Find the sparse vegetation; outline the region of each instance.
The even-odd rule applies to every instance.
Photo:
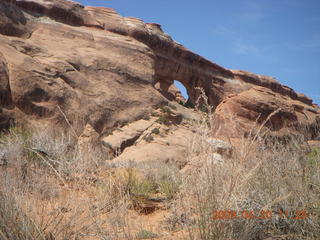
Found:
[[[159,134],[160,132],[159,128],[154,128],[153,130],[152,128],[152,133],[155,134]]]
[[[183,106],[186,104],[182,101],[180,100],[179,100],[178,103]]]
[[[160,109],[160,113],[156,115],[155,114],[153,115],[158,117],[158,119],[156,121],[157,123],[166,125],[170,125],[174,122],[173,118],[174,119],[177,117],[168,106],[161,106]],[[172,104],[173,108],[171,109],[173,109],[176,107],[173,105]]]
[[[196,130],[195,138],[192,142],[188,156],[191,162],[200,166],[194,170],[190,177],[184,180],[179,197],[180,212],[175,214],[186,213],[196,218],[196,227],[181,223],[183,227],[188,228],[190,233],[190,239],[265,239],[269,237],[276,237],[287,236],[287,239],[318,239],[320,235],[319,215],[320,211],[319,197],[320,171],[320,155],[315,149],[307,155],[302,151],[303,140],[296,137],[283,144],[274,140],[267,144],[263,133],[244,140],[236,149],[233,158],[226,161],[219,162],[212,161],[213,152],[207,140],[210,136],[211,131],[207,121],[208,115],[204,115],[202,122]],[[270,220],[264,220],[245,218],[241,217],[243,212],[252,212],[257,216],[262,210],[270,212]],[[215,212],[233,210],[238,217],[230,219],[222,217],[221,219],[213,219]],[[291,212],[290,217],[284,217],[279,214],[280,208]],[[291,219],[294,217],[298,218],[301,210],[309,214],[307,218]]]
[[[142,119],[145,120],[150,120],[150,115],[149,114],[145,114]]]
[[[100,152],[91,147],[85,155],[75,143],[75,139],[72,135],[56,130],[27,131],[23,128],[17,127],[2,135],[1,138],[0,151],[5,159],[6,165],[0,166],[0,176],[1,180],[0,191],[0,223],[0,233],[1,239],[7,240],[40,239],[71,239],[84,234],[97,233],[93,224],[104,225],[100,218],[102,205],[89,209],[93,204],[97,205],[94,201],[86,204],[75,194],[68,194],[68,198],[61,202],[61,191],[65,188],[72,189],[71,185],[87,185],[93,181],[89,173],[103,166],[100,161],[101,157]],[[100,230],[101,236],[105,234]]]
[[[163,194],[166,198],[170,200],[174,198],[179,189],[179,186],[181,183],[173,181],[172,179],[162,179],[158,184],[158,191]]]
[[[154,117],[158,117],[160,115],[156,112],[151,112],[151,116]]]
[[[199,107],[199,110],[203,112],[208,113],[208,109],[205,105],[201,104]]]
[[[172,114],[173,113],[169,107],[165,106],[161,106],[160,109],[161,112],[163,113]]]
[[[134,169],[129,168],[128,170],[127,168],[127,173],[125,186],[125,191],[129,194],[130,198],[134,200],[135,199],[141,197],[146,198],[146,199],[151,197],[152,195],[156,193],[157,189],[157,187],[156,183],[151,181],[147,179],[138,179],[136,175],[136,173]]]
[[[154,137],[150,135],[147,135],[143,137],[144,140],[149,143],[153,141],[154,139]]]
[[[158,235],[150,231],[143,229],[137,234],[137,239],[150,239],[157,238],[158,236]]]
[[[155,121],[160,124],[169,125],[170,124],[170,120],[168,119],[166,115],[163,115],[159,116],[157,120]]]
[[[169,107],[174,110],[177,110],[177,108],[174,104],[170,103],[169,102],[168,107]]]
[[[46,238],[45,234],[41,230],[19,207],[14,199],[10,198],[10,196],[6,196],[0,192],[0,236],[2,240],[25,239],[40,239],[45,240]]]
[[[144,230],[149,228],[133,226],[134,222],[127,217],[133,211],[140,215],[148,214],[161,208],[171,213],[162,224],[170,231],[180,231],[188,234],[182,239],[252,239],[265,239],[269,237],[292,239],[320,239],[320,204],[319,200],[320,180],[320,148],[314,148],[307,152],[303,150],[305,145],[303,137],[295,136],[283,143],[267,138],[261,132],[254,133],[236,144],[231,159],[215,161],[211,143],[207,141],[211,136],[210,109],[207,113],[202,113],[203,119],[199,122],[192,122],[194,133],[187,156],[190,167],[187,174],[181,174],[179,170],[167,163],[141,164],[134,163],[128,167],[111,167],[106,163],[104,154],[90,145],[86,146],[79,145],[76,136],[58,130],[33,131],[17,127],[0,136],[0,238],[6,240],[34,239],[38,240],[79,239],[97,235],[97,239],[141,239],[160,238],[158,234]],[[213,219],[214,213],[227,210],[235,211],[238,216],[251,211],[256,215],[263,210],[272,214],[272,218],[264,220],[245,218],[225,219]],[[148,133],[144,139],[149,143],[155,139]],[[160,134],[159,128],[153,128],[150,134]],[[289,217],[280,214],[279,210],[288,211]],[[291,219],[298,216],[302,219]],[[309,215],[304,216],[303,211]],[[224,218],[228,215],[220,215]]]
[[[180,186],[181,182],[173,179],[171,175],[165,174],[161,175],[159,172],[156,176],[154,173],[150,175],[150,174],[145,178],[138,178],[136,170],[129,168],[126,175],[124,184],[126,193],[128,193],[131,199],[135,200],[136,199],[149,199],[157,194],[159,194],[164,197],[168,200],[172,199],[178,191]]]

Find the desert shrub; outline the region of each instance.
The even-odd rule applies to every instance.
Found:
[[[208,113],[209,110],[208,109],[205,105],[201,104],[202,105],[198,106],[198,110],[202,111],[203,112]]]
[[[188,217],[186,213],[185,213],[177,210],[174,205],[172,205],[170,211],[170,215],[165,218],[163,222],[164,225],[166,229],[167,229],[170,231],[177,231],[183,229],[184,227],[188,227],[189,228],[193,226],[195,226],[195,222],[190,218],[190,214]]]
[[[159,116],[157,120],[155,121],[160,124],[169,125],[170,123],[170,121],[166,115],[163,115]]]
[[[160,132],[159,128],[154,128],[153,130],[152,128],[152,133],[155,134],[159,134]]]
[[[177,218],[183,214],[187,219],[178,223],[187,229],[190,239],[265,239],[269,237],[278,237],[286,235],[290,239],[318,239],[320,234],[319,209],[320,158],[316,149],[307,154],[304,150],[304,141],[303,136],[293,136],[282,142],[277,140],[271,141],[266,141],[267,135],[259,131],[245,138],[234,147],[234,152],[231,159],[225,159],[219,162],[213,158],[214,154],[212,146],[207,140],[211,138],[211,126],[206,123],[211,120],[210,108],[207,113],[202,114],[203,118],[194,126],[195,133],[189,147],[187,157],[189,163],[193,166],[183,178],[180,190],[177,194],[174,210]],[[250,219],[250,211],[259,218],[263,210],[273,216],[269,219]],[[237,217],[232,218],[233,215],[215,215],[219,213],[225,213],[229,210],[234,212]],[[289,211],[287,218],[281,211]],[[185,222],[196,222],[191,226]]]
[[[185,229],[188,233],[190,239],[265,239],[269,237],[285,236],[289,239],[319,239],[320,221],[319,223],[320,209],[319,193],[320,185],[320,150],[315,148],[308,152],[303,151],[304,141],[297,136],[290,138],[282,143],[273,139],[266,141],[264,134],[249,136],[236,146],[231,159],[216,161],[211,143],[207,141],[211,136],[210,107],[206,113],[202,112],[203,118],[198,122],[193,122],[194,135],[188,150],[187,161],[192,166],[186,174],[182,174],[178,167],[165,162],[131,163],[127,166],[116,166],[112,171],[126,168],[124,177],[114,174],[101,179],[98,175],[112,170],[103,168],[104,155],[89,146],[85,151],[80,149],[73,134],[57,131],[49,131],[31,132],[25,129],[13,128],[8,133],[0,135],[0,191],[4,192],[0,197],[0,239],[8,240],[15,239],[85,239],[94,236],[101,239],[113,239],[156,238],[146,229],[132,235],[128,218],[128,210],[135,206],[142,208],[150,207],[148,200],[155,200],[170,208],[171,214],[166,221],[169,230]],[[223,219],[214,219],[215,213],[231,209],[239,216],[244,212],[253,211],[256,215],[262,210],[271,212],[273,218],[260,220],[247,218]],[[296,210],[304,211],[309,215],[300,219],[291,219],[298,214]],[[163,117],[167,116],[167,112],[163,112]],[[153,128],[152,134],[158,134]]]
[[[170,103],[169,102],[168,107],[169,107],[174,110],[178,109],[177,108],[174,104]]]
[[[154,137],[150,135],[147,135],[143,137],[144,140],[149,143],[153,141],[154,139]]]
[[[63,182],[67,179],[73,178],[77,175],[85,174],[91,171],[94,171],[103,165],[105,158],[104,153],[98,148],[91,146],[86,146],[81,149],[77,142],[77,137],[72,133],[57,129],[49,129],[34,130],[26,132],[22,130],[17,130],[13,133],[8,134],[0,146],[3,151],[7,152],[8,162],[21,165],[25,172],[26,171],[31,168],[41,168],[51,172]],[[20,156],[18,159],[15,155]],[[14,150],[11,148],[17,148]]]
[[[173,113],[169,107],[165,106],[161,106],[160,109],[161,112],[163,113],[172,114]]]
[[[166,125],[170,125],[172,123],[170,119],[174,113],[172,111],[170,108],[171,107],[165,106],[161,106],[160,109],[160,111],[161,113],[153,116],[157,116],[158,118],[156,121],[157,123]]]
[[[178,103],[179,104],[183,106],[184,106],[185,103],[183,101],[179,100]]]
[[[150,231],[143,229],[140,231],[139,232],[136,237],[138,239],[147,239],[158,238],[158,235]]]
[[[169,172],[165,172],[161,173],[159,169],[160,173],[156,173],[151,170],[146,176],[142,177],[137,177],[137,170],[128,168],[126,174],[125,179],[123,184],[124,186],[125,192],[129,195],[132,200],[137,201],[142,200],[149,199],[153,197],[157,194],[161,195],[164,200],[170,200],[174,198],[176,194],[179,190],[179,187],[181,183],[178,178],[178,176],[172,176]]]
[[[167,200],[172,200],[176,195],[179,191],[181,183],[181,175],[179,169],[178,163],[174,162],[170,163],[170,162],[161,162],[152,162],[144,163],[142,167],[146,172],[145,178],[152,182],[156,185],[156,192],[162,196]],[[139,168],[140,166],[136,166]]]
[[[308,162],[312,162],[314,165],[319,157],[320,153],[320,148],[315,147],[313,148],[312,148],[310,152],[306,154],[307,160]]]
[[[150,120],[150,116],[149,113],[145,113],[147,114],[143,115],[142,119],[145,120]]]
[[[126,184],[126,190],[125,190],[132,198],[139,197],[149,198],[151,195],[156,193],[156,184],[148,179],[143,179],[145,178],[139,179],[136,174],[134,169],[127,169]]]
[[[164,180],[160,180],[158,184],[158,191],[163,194],[166,198],[167,199],[169,200],[174,198],[179,189],[179,182],[173,181],[171,180],[173,179],[162,179]]]
[[[112,206],[113,202],[103,202],[96,198],[90,201],[80,200],[78,196],[73,196],[69,191],[65,200],[61,202],[61,190],[65,187],[72,189],[71,185],[83,185],[92,182],[91,172],[96,170],[100,167],[99,163],[101,155],[93,149],[89,149],[88,156],[81,152],[75,140],[75,136],[71,136],[67,133],[49,129],[40,131],[15,128],[1,135],[0,150],[2,157],[5,161],[4,165],[0,166],[0,191],[4,194],[0,194],[0,239],[10,240],[15,239],[72,239],[94,233],[100,236],[107,236],[106,231],[98,230],[106,221],[100,218],[107,203]]]
[[[158,117],[160,115],[156,112],[151,112],[151,114],[149,114],[153,117]]]
[[[13,198],[4,194],[0,192],[0,238],[3,240],[25,240],[29,239],[40,240],[40,239],[45,240],[46,236],[34,222],[34,221],[29,218],[16,203]]]

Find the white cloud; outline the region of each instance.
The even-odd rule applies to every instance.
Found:
[[[228,37],[237,38],[239,37],[237,31],[234,30],[223,25],[218,25],[214,27],[211,31],[214,35],[220,35],[218,36]]]
[[[255,46],[253,45],[240,42],[237,42],[234,47],[233,49],[236,54],[241,55],[261,56],[264,54],[265,49],[260,47]]]
[[[271,45],[267,45],[269,46],[263,45],[261,46],[250,43],[249,43],[244,34],[240,32],[236,29],[232,28],[222,25],[217,25],[210,31],[213,35],[222,37],[226,39],[230,42],[231,46],[231,51],[236,54],[239,55],[255,56],[258,57],[270,58],[272,56],[266,56],[268,50],[269,50],[274,47]]]
[[[238,17],[238,18],[240,21],[252,24],[255,24],[259,22],[263,19],[265,18],[266,14],[265,15],[265,10],[263,6],[260,2],[256,1],[249,0],[249,1],[244,2],[243,9],[240,13]]]

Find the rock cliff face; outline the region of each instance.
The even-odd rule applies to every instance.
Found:
[[[86,7],[74,2],[63,0],[1,0],[0,5],[0,108],[0,128],[6,128],[13,119],[25,119],[52,123],[63,122],[66,118],[80,135],[86,124],[90,124],[101,135],[114,127],[141,119],[153,110],[167,102],[166,94],[175,79],[179,81],[187,88],[190,104],[195,103],[200,93],[197,87],[203,88],[209,102],[215,110],[215,117],[213,121],[215,135],[233,137],[238,137],[248,132],[255,122],[262,123],[272,112],[276,111],[265,125],[273,132],[281,134],[299,130],[303,126],[308,129],[308,138],[315,138],[317,131],[316,126],[320,121],[320,110],[310,99],[281,84],[272,78],[247,72],[226,69],[190,51],[173,40],[170,36],[163,32],[160,25],[153,23],[145,23],[139,19],[122,17],[113,10],[108,8]],[[161,92],[155,88],[158,84]]]

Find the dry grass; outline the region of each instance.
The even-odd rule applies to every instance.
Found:
[[[112,229],[107,228],[110,218],[105,217],[113,209],[121,207],[126,208],[126,200],[125,196],[116,195],[121,186],[111,180],[104,182],[104,196],[95,193],[98,188],[96,173],[106,167],[106,162],[103,158],[102,152],[94,150],[85,152],[81,151],[77,145],[73,135],[57,131],[28,131],[23,128],[14,128],[8,133],[1,136],[0,150],[3,164],[0,168],[1,183],[0,188],[1,198],[1,223],[0,234],[5,240],[36,239],[89,239],[105,239],[112,234]],[[120,210],[116,213],[119,217]]]
[[[130,239],[135,239],[140,229],[132,229],[129,217],[129,213],[133,208],[141,213],[141,209],[148,209],[153,206],[153,199],[160,202],[170,200],[178,190],[178,185],[171,176],[176,173],[171,169],[167,169],[162,166],[162,171],[155,171],[153,166],[139,166],[135,169],[126,167],[112,168],[107,155],[88,145],[85,152],[81,150],[73,133],[69,134],[62,131],[54,130],[29,131],[24,128],[18,127],[11,129],[9,133],[1,135],[0,154],[1,158],[0,175],[0,190],[1,196],[0,213],[0,239],[10,240],[31,239]],[[148,173],[142,178],[137,176],[140,170]]]
[[[320,159],[319,150],[314,149],[310,152],[301,135],[286,139],[285,144],[264,135],[258,130],[250,137],[245,139],[233,149],[233,155],[231,159],[219,160],[213,158],[215,152],[209,140],[212,132],[209,123],[212,116],[209,109],[197,126],[197,130],[190,147],[188,162],[194,166],[185,177],[179,197],[175,204],[174,213],[181,228],[188,229],[190,239],[201,239],[205,240],[214,239],[266,239],[270,237],[282,239],[320,239]],[[240,218],[235,219],[213,219],[214,213],[221,210],[234,210]],[[261,211],[269,211],[273,216],[269,219],[246,219],[241,216],[244,211],[249,214],[251,210],[257,216],[261,216]],[[291,219],[298,214],[297,210],[308,212],[308,217],[301,219]],[[288,210],[289,217],[282,216],[280,210],[284,211]]]
[[[134,225],[137,220],[131,219],[130,214],[134,211],[144,214],[141,209],[150,208],[150,201],[156,200],[172,214],[162,223],[170,232],[179,231],[186,233],[183,238],[208,240],[213,239],[249,239],[256,240],[270,237],[282,239],[320,239],[320,149],[309,149],[303,138],[296,136],[286,140],[285,144],[269,137],[260,131],[252,133],[250,137],[238,142],[230,158],[216,158],[216,148],[212,144],[210,120],[212,116],[210,107],[206,106],[202,120],[194,125],[195,134],[188,150],[189,171],[182,173],[175,166],[162,163],[149,163],[112,167],[104,152],[93,146],[88,145],[85,150],[78,145],[78,139],[73,132],[69,133],[55,130],[30,131],[19,127],[11,129],[9,133],[0,136],[0,239],[8,240],[41,239],[51,240],[66,239],[132,239],[161,238],[161,233],[142,226],[138,228]],[[260,210],[272,211],[272,218],[267,220],[242,218],[225,220],[213,219],[214,211],[233,210],[239,215],[244,211],[253,211],[257,216]],[[290,219],[279,214],[280,208],[292,215],[297,210],[304,210],[311,214],[305,219]],[[206,99],[202,99],[202,106],[206,104]],[[159,205],[152,203],[156,210]]]

